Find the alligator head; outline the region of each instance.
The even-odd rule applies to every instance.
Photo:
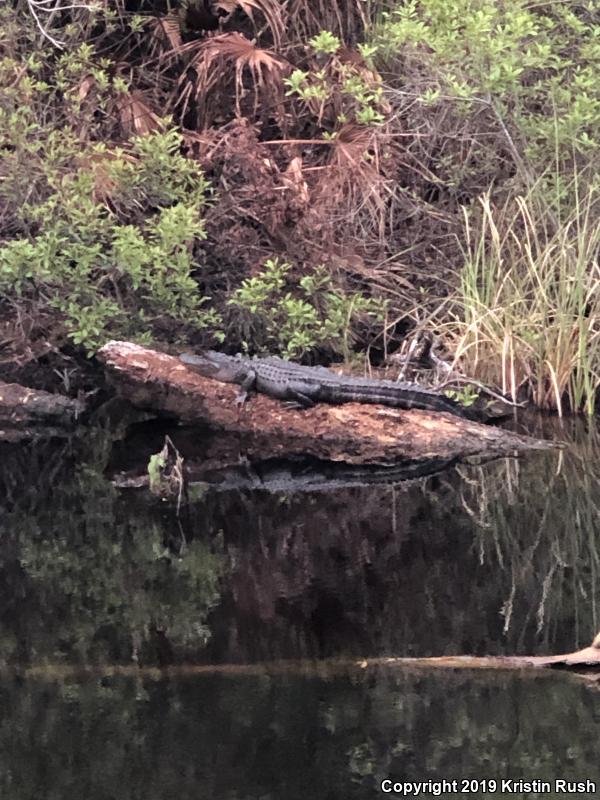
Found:
[[[233,383],[241,383],[246,377],[248,373],[248,366],[241,358],[230,356],[214,351],[207,351],[198,355],[190,353],[183,353],[179,357],[184,364],[205,377],[211,378],[222,382]]]

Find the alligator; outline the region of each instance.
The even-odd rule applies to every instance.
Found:
[[[237,401],[240,405],[244,403],[250,391],[254,390],[280,400],[289,401],[297,407],[309,408],[320,402],[339,404],[352,402],[384,405],[405,409],[419,409],[437,412],[446,412],[463,417],[471,418],[471,412],[459,403],[443,394],[414,383],[388,381],[339,375],[324,367],[308,367],[274,357],[252,359],[239,356],[229,356],[212,350],[199,355],[184,353],[179,356],[184,364],[205,377],[228,383],[235,383],[241,386]]]

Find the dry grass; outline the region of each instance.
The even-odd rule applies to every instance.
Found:
[[[499,208],[493,205],[488,194],[480,199],[480,214],[469,216],[465,211],[465,240],[464,262],[457,299],[457,319],[448,327],[456,341],[456,355],[466,373],[495,384],[514,399],[524,392],[539,408],[554,409],[561,415],[565,410],[594,412],[596,395],[600,382],[600,221],[598,213],[598,193],[593,191],[578,199],[575,209],[566,219],[557,218],[537,188],[530,196],[518,198]]]

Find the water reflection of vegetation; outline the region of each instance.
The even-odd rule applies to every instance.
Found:
[[[600,693],[563,676],[527,679],[514,676],[420,675],[384,671],[361,677],[341,677],[328,681],[312,678],[270,676],[147,681],[127,679],[61,684],[1,682],[0,689],[3,714],[0,723],[0,794],[14,800],[81,798],[92,800],[143,798],[154,800],[178,797],[183,800],[275,797],[290,800],[361,799],[379,794],[380,781],[389,777],[401,780],[484,778],[600,780],[600,763],[597,757],[597,719],[600,712]]]
[[[522,631],[534,621],[538,631],[548,639],[553,629],[567,623],[573,625],[572,640],[574,645],[583,646],[600,623],[600,606],[598,600],[598,584],[600,573],[600,438],[598,430],[581,425],[570,431],[562,427],[562,433],[575,437],[568,448],[555,454],[520,461],[507,459],[463,474],[464,482],[461,489],[462,504],[476,524],[476,543],[481,563],[487,562],[497,569],[499,582],[503,582],[505,594],[502,610],[505,631],[512,628]]]
[[[567,451],[450,472],[408,484],[357,487],[329,493],[210,492],[182,510],[180,526],[173,504],[116,492],[101,474],[109,449],[101,438],[86,443],[86,450],[67,442],[58,451],[45,445],[0,452],[0,599],[0,662],[130,663],[134,657],[147,665],[200,657],[210,662],[259,662],[274,659],[350,656],[543,653],[566,652],[588,644],[600,627],[597,596],[599,443],[597,435],[576,432]],[[210,617],[211,639],[206,648],[208,613],[220,602]],[[568,438],[564,428],[551,436]],[[220,579],[227,561],[227,579]]]
[[[128,509],[101,472],[106,447],[100,438],[83,459],[80,446],[67,443],[58,451],[47,444],[28,450],[6,450],[0,488],[0,502],[4,507],[0,522],[3,606],[0,640],[0,659],[5,662],[16,660],[127,661],[133,658],[152,663],[177,657],[177,652],[192,647],[197,652],[210,636],[205,619],[218,598],[222,558],[200,540],[188,543],[173,513],[151,504]]]
[[[600,472],[598,436],[563,424],[556,430],[537,433],[572,442],[567,450],[468,468],[411,484],[355,488],[322,495],[289,496],[246,493],[202,500],[206,525],[223,529],[227,552],[244,551],[244,560],[236,559],[227,586],[238,600],[222,609],[217,627],[227,627],[218,656],[228,660],[261,660],[276,657],[408,655],[564,653],[587,645],[598,630],[598,483]]]

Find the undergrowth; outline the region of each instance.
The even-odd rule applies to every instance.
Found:
[[[370,317],[375,321],[383,322],[386,307],[382,302],[368,298],[358,292],[348,293],[335,287],[331,277],[323,267],[299,279],[295,293],[290,292],[288,275],[292,265],[270,258],[261,273],[245,280],[228,301],[228,305],[236,310],[237,323],[242,329],[242,340],[246,349],[250,347],[260,353],[278,352],[288,358],[298,358],[316,349],[342,354],[346,359],[350,359],[355,338],[353,322]]]
[[[492,114],[497,134],[504,138],[515,165],[531,177],[531,169],[539,172],[558,157],[561,168],[575,159],[597,159],[600,136],[600,88],[598,82],[598,62],[600,58],[599,25],[594,2],[549,2],[537,5],[524,0],[509,0],[500,4],[492,0],[410,0],[395,5],[372,30],[370,56],[378,55],[395,66],[394,83],[407,79],[418,103],[430,109],[453,108],[471,121],[471,144],[485,151],[485,144],[477,141],[480,128],[476,119]]]
[[[180,341],[193,335],[207,342],[223,341],[226,334],[255,351],[267,348],[298,357],[323,344],[332,353],[349,352],[354,320],[378,305],[357,292],[349,293],[321,271],[307,270],[292,278],[289,263],[280,269],[280,278],[259,304],[251,300],[259,278],[242,278],[226,292],[216,289],[216,299],[199,288],[210,280],[202,245],[206,238],[206,214],[218,198],[197,162],[186,154],[188,143],[171,119],[153,114],[114,67],[87,42],[54,57],[34,46],[32,31],[4,8],[1,16],[8,24],[0,38],[4,57],[0,64],[0,127],[1,181],[0,299],[16,310],[21,330],[46,324],[40,335],[55,346],[68,339],[91,355],[108,338],[121,337],[148,343],[158,338]],[[108,17],[107,34],[117,24]]]
[[[35,174],[36,203],[29,199],[16,208],[15,221],[20,231],[0,248],[0,291],[11,293],[14,298],[48,305],[59,313],[67,336],[91,353],[111,335],[148,340],[156,319],[166,319],[196,327],[219,324],[215,311],[202,309],[205,301],[191,275],[193,244],[205,236],[201,212],[208,187],[202,176],[178,152],[180,135],[174,130],[132,140],[127,151],[115,148],[109,153],[103,144],[92,145],[82,154],[69,130],[43,143],[34,142],[34,125],[30,127],[32,138],[25,146],[26,153],[13,153],[15,160],[30,157]],[[6,179],[0,190],[5,197],[15,191]],[[83,157],[91,166],[79,169],[76,162]],[[109,191],[110,201],[100,198],[99,193]]]
[[[600,380],[600,353],[597,324],[600,301],[598,176],[600,132],[600,94],[598,76],[600,27],[593,2],[531,4],[523,0],[471,2],[467,0],[411,0],[384,11],[371,33],[370,57],[383,59],[388,66],[389,95],[395,107],[427,130],[421,150],[423,163],[439,196],[457,200],[455,222],[462,216],[463,225],[453,233],[460,252],[451,257],[455,264],[456,302],[447,305],[440,329],[455,353],[455,361],[467,374],[496,385],[516,400],[527,398],[541,408],[593,413]]]
[[[28,4],[0,9],[0,304],[17,313],[2,335],[28,349],[33,335],[67,337],[90,352],[108,335],[214,343],[215,337],[256,352],[273,351],[296,357],[318,352],[347,355],[372,343],[381,298],[386,300],[386,347],[396,347],[409,324],[435,328],[456,351],[456,362],[511,394],[524,394],[543,407],[593,410],[597,382],[596,329],[597,264],[595,214],[600,134],[599,27],[594,2],[462,0],[339,0],[311,3],[306,0],[216,0],[203,6],[180,1],[164,7],[112,0],[93,6],[51,0],[53,12],[34,19]],[[269,269],[289,264],[283,277],[265,289]]]

